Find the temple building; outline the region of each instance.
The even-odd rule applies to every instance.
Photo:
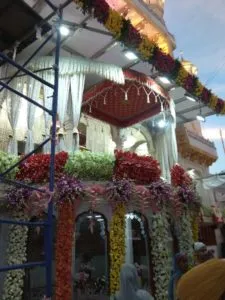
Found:
[[[7,300],[31,300],[41,299],[70,300],[111,300],[120,288],[119,274],[123,263],[135,264],[142,288],[152,294],[156,300],[167,300],[169,282],[174,254],[180,251],[186,253],[190,267],[194,266],[193,243],[199,239],[215,250],[215,256],[221,255],[216,246],[223,241],[220,229],[223,222],[213,188],[207,188],[203,179],[209,176],[209,166],[218,159],[215,145],[203,137],[200,122],[195,120],[198,115],[202,119],[213,114],[225,114],[225,102],[203,86],[197,77],[197,68],[190,62],[183,59],[174,59],[175,39],[169,32],[164,21],[164,0],[112,0],[78,1],[21,0],[9,2],[5,0],[2,5],[5,10],[4,19],[0,25],[2,36],[0,43],[0,174],[0,258],[0,275],[0,298]]]

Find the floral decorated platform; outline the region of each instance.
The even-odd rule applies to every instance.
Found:
[[[92,232],[94,211],[104,215],[105,210],[101,207],[107,207],[107,213],[105,217],[109,223],[108,246],[109,267],[104,289],[106,295],[113,295],[119,288],[119,276],[120,268],[126,259],[126,213],[138,212],[146,221],[148,230],[147,234],[150,238],[151,242],[149,253],[153,275],[148,285],[157,300],[167,299],[167,290],[171,267],[168,246],[168,227],[173,226],[180,250],[188,253],[191,265],[192,259],[192,248],[193,240],[197,240],[200,206],[198,197],[192,180],[178,164],[171,169],[171,185],[162,179],[159,163],[152,156],[139,156],[133,153],[116,151],[115,156],[84,151],[71,154],[63,152],[56,154],[56,185],[54,194],[49,193],[47,187],[50,156],[46,154],[37,154],[32,156],[13,173],[8,177],[39,186],[41,192],[33,191],[27,188],[16,187],[7,189],[5,195],[2,199],[0,212],[4,215],[6,211],[16,219],[28,220],[34,217],[39,218],[43,215],[49,202],[53,200],[57,211],[56,220],[57,226],[55,248],[55,299],[72,300],[74,288],[80,289],[77,284],[73,285],[73,248],[76,250],[75,237],[78,214],[87,214],[89,219],[89,227]],[[27,244],[28,228],[11,224],[8,244],[7,261],[9,265],[24,263],[27,259]],[[4,280],[2,299],[23,299],[24,283],[24,271],[17,270],[8,272]],[[0,159],[0,168],[2,172],[18,158],[1,152]]]

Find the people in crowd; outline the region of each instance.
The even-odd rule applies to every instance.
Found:
[[[177,286],[177,296],[179,300],[225,300],[225,260],[219,259],[211,259],[207,261],[196,266],[182,276]]]
[[[168,295],[169,300],[175,300],[177,299],[176,294],[176,288],[179,281],[183,274],[185,274],[186,271],[187,273],[188,267],[188,259],[186,254],[182,253],[177,253],[179,254],[176,254],[174,259],[172,272],[170,281],[169,286],[169,290]]]
[[[120,289],[117,294],[116,292],[115,299],[116,300],[153,300],[152,296],[146,291],[140,289],[139,286],[138,275],[137,270],[135,266],[131,264],[124,264],[121,269],[120,276]]]
[[[207,248],[205,244],[201,242],[196,242],[194,245],[195,264],[196,265],[206,262],[208,260],[213,258],[214,256],[214,251],[212,250],[207,250]]]
[[[205,244],[201,242],[195,242],[194,245],[194,251],[195,261],[195,265],[197,265],[203,262],[204,262],[204,258],[206,254],[207,250],[207,248]]]

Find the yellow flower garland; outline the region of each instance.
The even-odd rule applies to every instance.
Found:
[[[209,107],[214,110],[217,104],[217,100],[218,100],[216,96],[214,95],[213,94],[210,98]]]
[[[177,84],[182,86],[185,81],[186,77],[187,78],[189,74],[183,67],[181,67],[178,73],[178,75],[176,79],[175,80]]]
[[[192,218],[192,230],[193,238],[194,242],[197,242],[198,241],[199,233],[198,217],[194,216]]]
[[[221,114],[224,115],[225,115],[225,101],[223,104],[223,109],[222,107]]]
[[[195,95],[198,97],[200,97],[202,93],[204,87],[200,81],[198,80],[197,79],[197,84],[195,90]]]
[[[125,206],[124,204],[118,204],[115,209],[111,220],[110,231],[110,294],[113,295],[119,290],[119,280],[120,270],[122,265],[125,261],[125,215],[126,211]]]
[[[143,59],[150,59],[152,57],[155,45],[153,44],[155,43],[150,42],[148,37],[143,35],[142,38],[142,40],[139,46],[138,51]]]
[[[110,9],[109,12],[109,16],[106,23],[105,22],[105,26],[117,39],[119,38],[121,34],[121,30],[123,22],[123,18],[114,10]]]

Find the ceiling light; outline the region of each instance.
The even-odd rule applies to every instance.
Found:
[[[193,97],[187,96],[186,97],[187,99],[193,102],[197,102],[196,101]]]
[[[165,128],[166,126],[166,121],[164,120],[160,120],[157,124],[158,127],[161,128]]]
[[[61,25],[60,28],[60,32],[62,36],[68,36],[70,32],[69,28],[63,25]]]
[[[164,77],[159,77],[159,81],[160,79],[161,83],[166,84],[171,84],[171,83],[168,78]]]
[[[130,51],[125,51],[124,54],[126,57],[127,58],[130,60],[135,60],[139,58],[136,56],[137,55]]]
[[[205,118],[201,115],[197,115],[196,118],[198,121],[205,122]]]

